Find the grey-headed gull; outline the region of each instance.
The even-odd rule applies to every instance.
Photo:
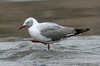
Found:
[[[91,29],[87,28],[83,29],[76,29],[71,27],[67,27],[61,26],[55,23],[49,22],[37,23],[39,22],[35,19],[31,17],[30,17],[26,19],[23,25],[23,26],[20,27],[19,30],[25,27],[29,27],[28,30],[29,33],[33,39],[33,40],[30,41],[34,42],[38,42],[42,43],[46,45],[48,45],[48,51],[50,48],[50,42],[52,45],[52,42],[55,42],[60,40],[66,38],[79,34],[87,31]]]

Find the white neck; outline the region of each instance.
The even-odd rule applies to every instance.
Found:
[[[39,24],[37,20],[33,18],[32,19],[32,23],[33,23],[31,27],[34,26],[35,26]]]
[[[38,24],[38,21],[37,20],[33,18],[32,21],[33,21],[33,25],[36,24]]]

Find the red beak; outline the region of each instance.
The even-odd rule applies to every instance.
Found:
[[[21,26],[19,29],[19,30],[26,27],[27,26]]]

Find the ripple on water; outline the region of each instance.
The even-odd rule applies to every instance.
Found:
[[[19,62],[26,63],[26,62],[29,63],[33,63],[35,61],[40,63],[44,63],[50,65],[56,66],[57,64],[60,65],[60,64],[64,66],[69,65],[77,64],[75,65],[79,64],[80,65],[84,63],[91,63],[96,64],[94,63],[99,63],[100,59],[100,46],[99,42],[100,43],[99,39],[100,37],[96,36],[76,36],[78,37],[74,37],[68,38],[68,39],[55,44],[52,44],[51,46],[51,50],[47,50],[47,46],[45,45],[40,44],[42,43],[33,43],[29,41],[24,41],[29,38],[19,38],[22,40],[18,40],[18,38],[7,38],[2,39],[2,42],[0,42],[0,60],[7,61],[5,60],[12,61],[17,61],[19,64]]]

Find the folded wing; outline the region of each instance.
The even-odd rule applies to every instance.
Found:
[[[64,38],[68,37],[75,34],[76,32],[74,28],[66,27],[61,26],[54,23],[49,24],[51,23],[47,24],[43,24],[45,25],[41,24],[43,26],[45,26],[40,29],[41,35],[42,35],[48,38],[52,39],[52,41],[56,41],[61,39]]]

